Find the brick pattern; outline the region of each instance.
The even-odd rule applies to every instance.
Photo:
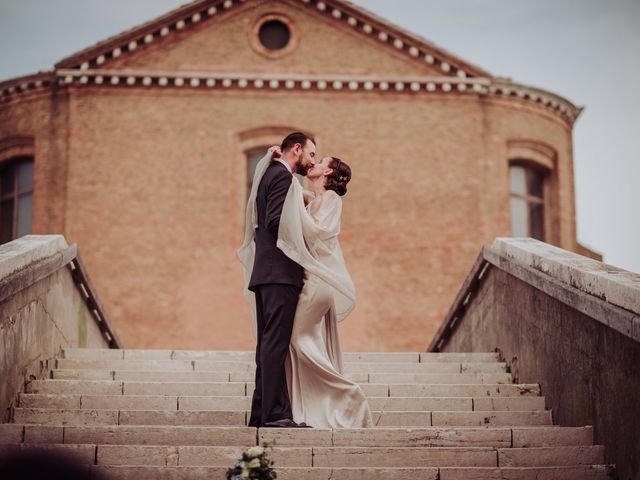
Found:
[[[124,344],[133,347],[162,347],[247,349],[253,346],[248,309],[242,299],[240,265],[234,253],[241,241],[246,182],[245,147],[260,145],[265,139],[243,134],[254,129],[285,126],[310,131],[316,136],[320,155],[337,155],[352,166],[354,174],[345,198],[341,241],[357,290],[357,309],[340,327],[345,350],[421,350],[429,343],[482,244],[510,233],[508,194],[508,141],[523,139],[544,144],[557,153],[555,179],[557,203],[552,215],[553,242],[564,249],[576,249],[571,127],[557,115],[517,97],[485,97],[454,92],[418,98],[406,93],[269,91],[121,88],[68,86],[5,103],[0,108],[0,139],[18,135],[34,136],[36,153],[33,233],[63,233],[70,243],[77,243],[102,300]],[[171,36],[169,43],[151,44],[109,64],[110,68],[315,73],[430,75],[434,68],[332,24],[307,10],[281,2],[248,3],[242,15],[230,11],[226,21]],[[303,37],[291,56],[267,60],[249,47],[247,34],[255,18],[274,9],[298,21]]]

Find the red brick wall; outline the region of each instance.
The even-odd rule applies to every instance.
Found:
[[[509,233],[508,141],[523,140],[544,143],[556,152],[557,205],[553,213],[553,242],[565,248],[576,249],[571,130],[561,119],[541,108],[513,98],[502,100],[469,94],[273,91],[99,86],[63,89],[56,96],[11,102],[0,106],[0,139],[14,135],[34,135],[36,144],[36,187],[34,223],[35,233],[64,233],[69,242],[77,242],[99,294],[127,347],[252,349],[253,345],[248,308],[242,301],[240,265],[234,254],[241,241],[246,193],[246,167],[243,149],[281,138],[273,133],[253,140],[247,130],[284,126],[311,131],[317,138],[319,155],[337,155],[354,168],[345,203],[341,239],[358,294],[358,308],[340,327],[345,350],[424,350],[435,332],[482,245]],[[248,45],[247,30],[257,16],[271,10],[266,6],[250,7],[246,16],[235,14],[215,28],[205,28],[180,43],[174,37],[119,59],[119,67],[165,69],[214,69],[345,73],[430,74],[425,65],[414,63],[351,32],[334,29],[314,15],[279,3],[277,8],[295,18],[304,34],[298,49],[289,57],[275,61],[258,56]]]

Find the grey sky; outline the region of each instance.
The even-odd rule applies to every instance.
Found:
[[[586,108],[574,128],[574,151],[578,237],[580,242],[604,254],[606,262],[640,273],[640,146],[640,89],[636,85],[640,72],[640,1],[633,0],[354,0],[360,5],[430,40],[453,53],[498,75],[555,92]],[[184,4],[184,0],[0,0],[0,80],[49,68],[60,59],[89,45]]]

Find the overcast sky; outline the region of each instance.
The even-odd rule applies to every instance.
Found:
[[[640,0],[355,0],[354,2],[464,58],[496,75],[510,77],[515,81],[551,90],[586,108],[576,123],[574,131],[574,166],[575,170],[578,240],[589,247],[603,253],[606,262],[640,273],[640,86]],[[91,44],[143,22],[183,4],[186,0],[0,0],[0,80],[50,68],[60,59]]]

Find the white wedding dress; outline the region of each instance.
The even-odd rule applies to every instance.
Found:
[[[344,375],[334,302],[334,290],[319,277],[306,271],[306,278],[297,305],[286,369],[287,379],[294,422],[304,422],[316,428],[359,428],[372,426],[372,419],[368,403],[361,388]],[[322,263],[331,264],[334,256],[342,257],[337,236],[339,231],[342,203],[341,199],[334,191],[327,191],[322,199],[314,199],[308,206],[309,218],[313,202],[322,202],[314,218],[319,231],[326,233],[311,246],[311,254]]]
[[[343,200],[334,192],[329,193],[317,212],[315,222],[304,204],[302,187],[294,175],[286,197],[280,219],[277,246],[290,258],[305,269],[305,282],[300,295],[295,316],[289,355],[286,364],[287,379],[294,421],[306,423],[317,428],[358,428],[372,426],[372,419],[368,403],[360,387],[344,376],[337,326],[355,307],[355,289],[345,264],[338,238]],[[253,266],[255,252],[254,233],[257,224],[256,199],[257,187],[271,159],[271,150],[256,165],[252,189],[247,206],[244,241],[237,254],[244,267],[245,297],[252,311],[254,335],[256,330],[255,296],[247,287]]]

